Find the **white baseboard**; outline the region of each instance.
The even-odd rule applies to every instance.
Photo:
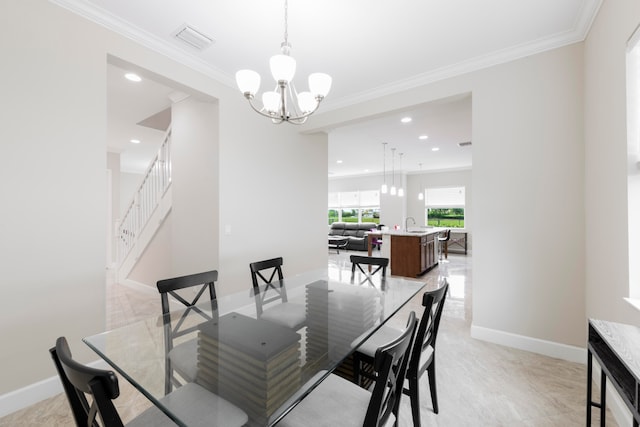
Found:
[[[550,357],[562,359],[572,362],[586,364],[587,356],[587,352],[585,348],[577,347],[520,335],[492,329],[471,325],[471,337],[481,340],[536,353]]]
[[[157,296],[159,295],[156,286],[153,287],[131,279],[124,279],[119,281],[120,284],[128,287],[135,290],[149,293]]]
[[[477,339],[494,343],[535,353],[550,357],[557,358],[577,363],[586,364],[587,360],[587,352],[586,348],[581,348],[506,332],[472,325],[471,328],[471,337]],[[607,407],[611,412],[615,419],[618,425],[632,425],[632,416],[626,405],[613,386],[610,385],[607,389]],[[601,369],[596,360],[594,358],[593,363],[593,378],[598,388],[600,387],[600,375]],[[585,379],[585,397],[586,395],[586,377]]]
[[[10,392],[0,396],[0,418],[54,396],[63,392],[63,387],[57,375],[44,380]],[[108,365],[102,359],[89,364],[89,366],[102,369],[109,369]]]
[[[63,391],[62,385],[57,376],[52,377],[0,396],[0,417],[2,417],[56,395]]]

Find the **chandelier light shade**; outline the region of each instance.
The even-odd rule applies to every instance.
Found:
[[[281,53],[270,57],[270,71],[276,83],[275,90],[268,92],[264,92],[262,96],[262,109],[255,105],[255,98],[260,87],[261,77],[257,72],[250,70],[241,70],[236,73],[236,84],[253,109],[258,113],[266,117],[271,118],[273,123],[279,124],[283,122],[288,122],[294,124],[302,124],[306,122],[307,118],[317,110],[320,104],[330,91],[332,79],[329,75],[322,73],[312,73],[308,78],[309,91],[298,93],[293,82],[296,69],[296,60],[290,56],[291,46],[288,41],[288,0],[284,1],[284,40],[281,45]]]
[[[395,167],[394,163],[395,157],[395,148],[391,148],[392,154],[392,185],[390,189],[390,195],[395,196],[397,192],[397,190],[395,186]]]
[[[388,191],[388,187],[386,183],[386,147],[387,143],[383,141],[382,146],[383,144],[383,183],[381,187],[381,193],[386,195]]]

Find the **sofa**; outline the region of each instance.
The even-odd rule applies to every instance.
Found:
[[[349,250],[368,251],[368,240],[365,233],[377,228],[377,224],[368,222],[366,223],[355,223],[335,222],[330,226],[329,235],[336,236],[342,236],[348,239],[345,249]]]

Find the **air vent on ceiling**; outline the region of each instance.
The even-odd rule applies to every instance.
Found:
[[[471,141],[466,141],[468,142],[461,142],[457,144],[460,147],[464,147],[473,145]]]
[[[174,34],[175,37],[185,43],[194,48],[199,50],[203,50],[208,47],[216,41],[213,38],[206,35],[188,24],[183,24]]]

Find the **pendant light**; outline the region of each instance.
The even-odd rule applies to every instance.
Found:
[[[422,163],[419,163],[420,171],[420,177],[419,182],[420,180],[420,191],[417,199],[421,201],[424,200],[424,187],[422,181]]]
[[[383,183],[381,189],[381,193],[386,195],[388,191],[388,187],[386,183],[386,147],[387,143],[383,141]]]
[[[395,168],[394,164],[395,156],[395,148],[391,148],[392,154],[392,185],[390,189],[390,195],[391,195],[395,196],[397,191],[396,187],[395,186]]]
[[[399,153],[400,163],[399,167],[400,171],[400,185],[398,191],[398,197],[403,197],[404,195],[404,190],[402,184],[402,159],[403,153]]]

